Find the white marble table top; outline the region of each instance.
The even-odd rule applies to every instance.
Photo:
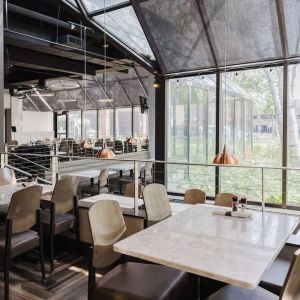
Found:
[[[108,167],[110,170],[117,171],[126,171],[133,170],[134,168],[134,162],[123,162],[125,163],[121,163],[113,164]],[[140,163],[142,167],[146,164],[143,162]]]
[[[71,176],[75,176],[85,178],[91,179],[96,178],[99,176],[101,169],[95,169],[91,170],[88,170],[78,171],[66,174],[66,175]],[[109,171],[109,175],[116,174],[116,171]]]
[[[202,205],[196,205],[186,210],[115,244],[114,249],[118,252],[199,275],[239,286],[245,288],[255,288],[259,283],[264,272],[272,263],[299,222],[298,217],[275,213],[264,213],[252,210],[252,219],[240,219],[231,217],[212,215],[213,210],[217,207]]]
[[[14,184],[2,186],[0,186],[0,207],[3,206],[8,206],[11,200],[12,195],[17,191],[18,191],[24,188],[22,185],[23,184],[17,183],[19,184]],[[54,186],[52,185],[45,185],[41,184],[42,188],[43,186],[42,194],[45,195],[50,194],[53,192]]]
[[[82,199],[79,202],[79,207],[84,207],[88,208],[94,203],[98,201],[105,200],[113,200],[118,201],[121,207],[126,208],[134,208],[134,198],[111,194],[101,194],[99,195],[98,195]],[[175,203],[170,202],[172,213],[172,215],[175,215],[181,212],[186,209],[190,208],[192,205],[187,204]],[[138,201],[138,205],[140,206],[144,204],[143,200],[139,198]]]

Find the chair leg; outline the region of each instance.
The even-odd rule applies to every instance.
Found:
[[[51,234],[50,239],[50,268],[51,274],[54,270],[54,234]]]
[[[95,270],[91,265],[89,269],[88,282],[88,300],[93,300],[93,291],[95,283]]]
[[[4,277],[5,293],[5,300],[9,300],[9,258],[7,257],[5,258],[4,267]]]
[[[39,254],[40,262],[41,266],[42,280],[44,284],[45,281],[45,272],[44,257],[43,240],[40,236]]]

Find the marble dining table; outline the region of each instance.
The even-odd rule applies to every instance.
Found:
[[[251,211],[251,218],[236,218],[228,216],[215,215],[213,210],[221,210],[225,208],[203,205],[195,205],[165,220],[114,244],[114,251],[152,262],[157,263],[194,274],[231,284],[244,288],[253,289],[258,285],[264,273],[268,269],[283,247],[289,237],[295,229],[299,222],[299,217],[284,214],[256,211]]]
[[[11,198],[13,194],[14,193],[20,190],[26,188],[20,183],[16,183],[18,184],[12,184],[8,185],[0,186],[0,207],[7,206],[10,204]],[[53,185],[39,184],[43,187],[42,194],[43,195],[50,195],[53,191],[54,187]]]

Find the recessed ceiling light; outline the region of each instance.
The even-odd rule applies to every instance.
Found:
[[[104,99],[100,99],[97,101],[102,102],[113,102],[113,99],[107,98],[102,98]]]
[[[66,89],[79,88],[80,86],[79,84],[75,83],[58,83],[56,84],[52,84],[50,85],[52,89],[53,88],[59,88]]]
[[[76,102],[76,99],[60,99],[57,101],[66,102]]]
[[[53,97],[54,95],[54,93],[47,93],[49,92],[46,93],[40,92],[40,95],[44,97]],[[35,93],[31,93],[31,96],[39,97],[39,95]]]

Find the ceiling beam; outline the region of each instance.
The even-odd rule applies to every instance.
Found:
[[[131,6],[131,2],[130,1],[126,1],[115,5],[110,6],[105,8],[99,9],[88,14],[89,17],[92,17],[106,13],[107,13],[120,9],[125,8]]]
[[[73,60],[63,57],[61,57],[27,49],[8,45],[5,47],[8,51],[8,58],[9,64],[14,65],[21,66],[29,68],[45,69],[54,71],[63,72],[68,74],[79,75],[85,74],[84,62],[77,60]],[[89,75],[95,75],[97,70],[101,69],[103,68],[98,65],[87,63],[86,68],[86,73]]]
[[[211,27],[210,21],[209,20],[207,11],[205,6],[203,2],[203,0],[196,0],[197,7],[202,21],[203,26],[206,36],[214,63],[216,67],[220,67],[219,58],[217,47],[213,34]]]
[[[289,55],[288,44],[287,35],[285,18],[284,13],[283,1],[281,0],[276,0],[276,7],[278,22],[280,34],[280,36],[282,51],[285,60],[286,59],[290,56]]]

